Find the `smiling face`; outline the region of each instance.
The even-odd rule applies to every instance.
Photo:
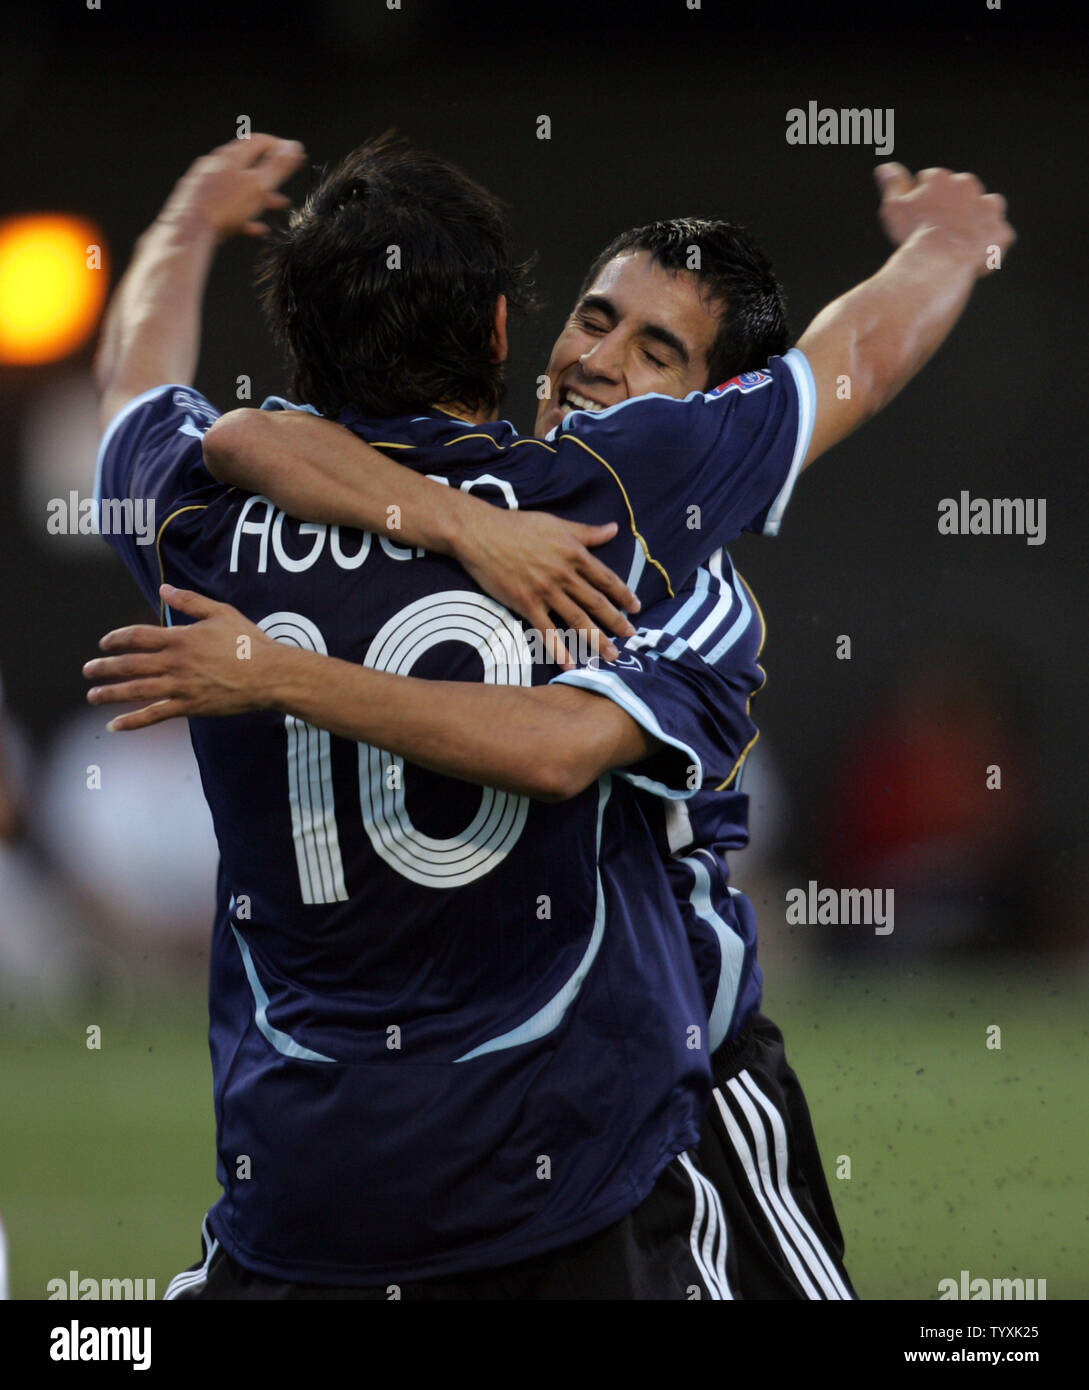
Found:
[[[583,294],[553,348],[547,369],[551,396],[540,403],[534,433],[542,438],[575,409],[600,410],[639,395],[655,392],[680,398],[692,391],[708,388],[709,356],[719,330],[722,306],[705,299],[696,276],[688,271],[672,272],[655,263],[648,251],[623,252],[605,264]]]

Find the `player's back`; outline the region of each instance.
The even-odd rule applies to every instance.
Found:
[[[222,1199],[211,1215],[214,1232],[242,1265],[276,1276],[317,1283],[374,1284],[510,1262],[591,1234],[635,1207],[673,1155],[694,1142],[708,1085],[707,1008],[657,842],[633,789],[648,780],[630,768],[557,807],[458,785],[270,714],[191,724],[222,855],[210,994]],[[510,506],[547,509],[583,522],[618,521],[618,533],[597,554],[635,588],[645,607],[669,596],[682,605],[666,626],[729,645],[737,631],[714,636],[727,601],[713,598],[706,623],[695,611],[710,595],[680,596],[693,567],[748,528],[774,534],[805,455],[813,418],[813,383],[803,357],[793,352],[707,393],[634,399],[594,415],[575,412],[550,441],[522,440],[506,422],[471,426],[438,412],[395,423],[340,419],[407,465]],[[215,484],[202,465],[201,434],[218,412],[192,389],[162,386],[133,401],[111,423],[100,450],[97,498],[152,502],[158,523],[156,550],[110,536],[150,600],[163,579],[233,602],[277,637],[405,675],[545,681],[552,672],[527,659],[520,627],[445,559],[399,549],[392,540],[289,521],[265,502]],[[635,690],[621,705],[659,741],[672,773],[665,797],[688,797],[704,776],[700,741],[671,735]]]
[[[552,806],[431,774],[378,749],[347,743],[289,717],[264,712],[190,725],[222,856],[212,961],[211,1030],[222,1198],[212,1214],[213,1229],[237,1260],[258,1271],[296,1280],[363,1285],[511,1262],[599,1230],[635,1206],[670,1157],[695,1141],[707,1083],[703,1006],[682,922],[633,788],[605,776],[569,802]],[[192,474],[161,519],[158,550],[163,579],[233,603],[277,639],[402,675],[525,685],[556,674],[533,660],[521,625],[446,558],[398,546],[393,539],[296,522],[267,502]],[[411,462],[457,486],[477,480],[534,507],[553,498],[525,450],[500,469],[487,431],[445,448],[463,428],[423,420],[390,425],[391,440],[422,439]]]

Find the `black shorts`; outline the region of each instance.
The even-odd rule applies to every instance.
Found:
[[[731,1296],[749,1300],[832,1300],[857,1298],[843,1264],[843,1240],[822,1165],[808,1109],[797,1076],[787,1062],[782,1035],[776,1025],[759,1013],[746,1033],[719,1048],[712,1058],[714,1092],[696,1155],[701,1168],[723,1200],[728,1236],[726,1267]]]
[[[439,1278],[360,1288],[301,1284],[267,1277],[240,1266],[204,1226],[202,1260],[173,1279],[164,1296],[168,1300],[654,1300],[854,1298],[842,1263],[842,1243],[800,1085],[786,1062],[781,1035],[770,1021],[759,1016],[750,1030],[714,1055],[715,1090],[699,1148],[672,1159],[645,1200],[620,1221],[585,1239],[507,1266]]]
[[[419,1300],[686,1300],[726,1298],[724,1265],[714,1254],[721,1212],[715,1193],[688,1153],[671,1160],[648,1197],[621,1221],[585,1239],[507,1266],[420,1281],[406,1281],[370,1288],[319,1286],[282,1281],[250,1271],[238,1264],[203,1226],[204,1260],[172,1279],[164,1299]]]

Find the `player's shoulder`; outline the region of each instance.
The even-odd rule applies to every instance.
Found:
[[[790,348],[783,354],[774,356],[762,367],[735,374],[702,394],[705,400],[711,401],[733,396],[746,397],[776,385],[794,387],[798,392],[812,386],[812,373],[806,356],[797,348]]]
[[[543,470],[555,450],[531,436],[522,436],[508,419],[474,423],[437,411],[395,418],[368,417],[350,408],[338,415],[338,421],[374,447],[388,453],[402,463],[452,480],[470,478],[484,469],[503,475],[535,473]]]
[[[116,439],[150,423],[172,416],[178,416],[179,425],[183,425],[188,417],[194,426],[200,425],[202,434],[221,413],[210,401],[193,387],[176,383],[165,383],[149,389],[131,398],[120,407],[106,425],[100,446],[103,451]]]
[[[657,447],[682,446],[691,439],[693,430],[717,430],[724,415],[734,406],[773,386],[787,382],[799,389],[809,365],[793,348],[783,357],[772,358],[764,367],[740,373],[708,389],[691,391],[681,397],[654,392],[636,396],[598,410],[574,410],[548,435],[546,440],[560,449],[581,448],[595,450],[632,448],[642,456],[651,438]]]
[[[715,399],[734,391],[744,394],[770,386],[774,380],[773,372],[765,368],[743,372],[728,379],[705,393],[707,399]]]
[[[623,432],[649,420],[666,419],[682,405],[682,399],[659,393],[645,393],[596,410],[583,409],[573,410],[547,434],[544,441],[558,448],[570,443],[589,442],[595,438]],[[690,400],[700,393],[692,392],[683,400]]]
[[[176,475],[188,477],[200,464],[202,438],[219,414],[217,408],[201,393],[191,386],[180,383],[164,383],[139,394],[123,404],[106,426],[97,452],[94,489],[95,496],[100,499],[105,494],[118,495],[128,490],[138,474],[144,487],[155,476],[157,486],[168,490],[173,485],[168,480]]]

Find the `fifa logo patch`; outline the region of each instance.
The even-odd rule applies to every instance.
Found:
[[[744,393],[758,388],[771,382],[772,378],[770,373],[760,370],[755,370],[743,373],[721,384],[707,393],[709,398],[715,398],[730,390],[736,390]]]

